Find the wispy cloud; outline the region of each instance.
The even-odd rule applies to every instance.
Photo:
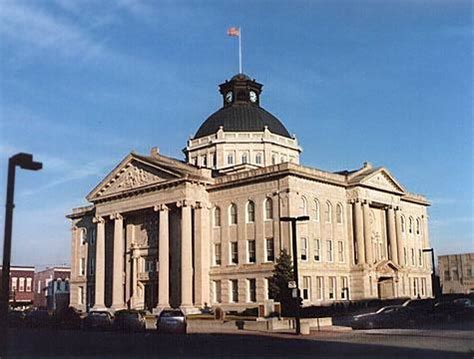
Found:
[[[26,5],[17,1],[3,1],[0,10],[0,33],[11,39],[14,43],[21,43],[27,47],[52,51],[57,54],[69,57],[80,55],[82,57],[91,57],[99,55],[103,50],[103,46],[98,42],[85,30],[74,25],[65,19],[47,12],[37,6],[32,6],[33,2],[30,2]]]

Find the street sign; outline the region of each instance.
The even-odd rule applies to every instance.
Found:
[[[289,281],[288,283],[288,287],[289,289],[293,289],[297,288],[296,281]]]

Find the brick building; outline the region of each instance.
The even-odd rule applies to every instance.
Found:
[[[465,253],[463,254],[443,255],[438,257],[438,265],[441,284],[443,294],[456,293],[464,293],[466,294],[474,292],[474,253]]]
[[[10,269],[10,300],[9,300],[12,305],[28,305],[34,302],[34,286],[35,266],[11,266]],[[0,269],[0,279],[1,277],[2,267]]]
[[[47,297],[48,295],[48,286],[50,282],[54,282],[69,281],[70,275],[70,267],[51,267],[38,272],[35,274],[34,287],[34,302],[35,306],[40,307],[47,307],[48,303]]]

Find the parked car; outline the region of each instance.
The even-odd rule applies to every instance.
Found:
[[[435,299],[429,298],[425,299],[410,299],[403,303],[403,306],[409,308],[413,309],[414,313],[415,316],[420,317],[426,318],[434,314],[434,310],[435,304],[436,303]]]
[[[83,321],[83,328],[86,330],[100,330],[104,331],[112,329],[113,321],[113,317],[111,313],[107,311],[90,311]]]
[[[456,298],[458,299],[447,300],[439,302],[435,306],[435,319],[450,322],[456,320],[465,321],[474,320],[474,303],[468,298]]]
[[[78,310],[73,307],[67,307],[67,308],[55,311],[53,315],[52,320],[54,328],[59,329],[81,329],[82,325],[82,321],[81,314]]]
[[[415,324],[414,311],[409,307],[397,305],[399,306],[387,306],[380,309],[377,312],[358,315],[354,316],[351,322],[351,327],[354,329],[363,329],[386,328],[398,328],[411,327]]]
[[[187,324],[186,317],[182,311],[178,309],[172,309],[168,310],[162,310],[157,318],[156,327],[159,332],[177,332],[185,334],[187,330]]]
[[[115,312],[114,316],[113,325],[113,330],[128,331],[143,331],[146,329],[146,325],[144,316],[141,312],[134,310],[122,310]]]
[[[23,326],[24,324],[25,314],[23,311],[13,310],[8,312],[8,326],[12,328],[18,328]]]
[[[48,312],[47,310],[41,309],[37,309],[31,311],[26,314],[25,319],[25,325],[32,328],[49,327],[51,326],[51,317]]]

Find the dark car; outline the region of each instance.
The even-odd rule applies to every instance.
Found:
[[[141,312],[134,310],[122,310],[115,312],[114,316],[113,325],[113,329],[115,330],[132,332],[139,331],[143,331],[146,329],[146,325],[144,316]]]
[[[187,327],[187,323],[186,318],[183,312],[180,310],[171,309],[173,310],[165,310],[161,311],[161,312],[157,318],[156,327],[159,332],[169,332],[186,333]]]
[[[9,311],[8,316],[8,326],[12,328],[18,328],[23,326],[25,321],[25,313],[22,311],[18,311],[12,310],[14,311]]]
[[[113,317],[111,313],[107,311],[90,311],[83,321],[83,328],[86,330],[100,330],[104,331],[112,329],[113,321]]]
[[[437,320],[445,321],[450,322],[455,320],[462,321],[470,321],[474,320],[474,303],[468,298],[457,298],[457,299],[441,301],[435,305],[435,316]]]
[[[429,298],[427,299],[411,299],[406,301],[403,305],[405,307],[413,309],[414,313],[417,317],[422,317],[426,318],[434,314],[435,300],[436,299]]]
[[[82,325],[82,321],[81,314],[78,310],[73,307],[67,307],[67,308],[55,311],[53,315],[52,320],[54,328],[59,329],[81,329]]]
[[[28,312],[25,317],[25,325],[32,328],[49,327],[51,326],[51,317],[48,312],[47,310],[39,309]]]
[[[370,313],[354,316],[351,322],[351,327],[354,329],[364,329],[387,328],[401,328],[412,327],[415,321],[414,316],[414,311],[410,308],[398,305],[399,306],[387,306],[380,309],[374,313]]]

